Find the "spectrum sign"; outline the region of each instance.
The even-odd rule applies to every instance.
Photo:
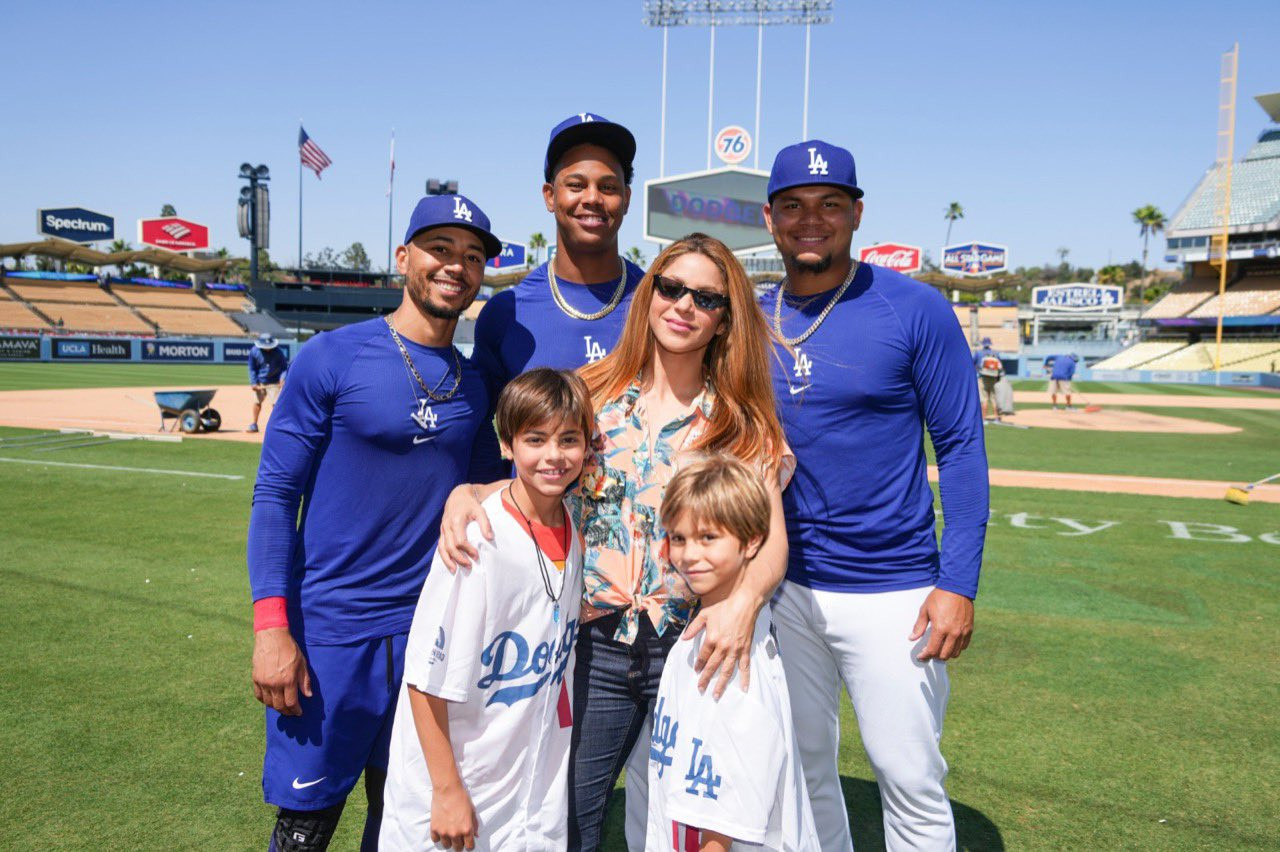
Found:
[[[138,223],[138,240],[142,244],[177,252],[184,252],[207,249],[210,244],[208,227],[176,216],[151,219],[141,219]]]
[[[957,272],[963,275],[977,276],[1006,271],[1008,267],[1008,248],[1002,245],[975,242],[948,246],[942,249],[943,260],[942,267],[945,271]]]
[[[37,232],[43,235],[59,238],[79,243],[89,243],[114,239],[114,217],[77,207],[71,208],[51,208],[38,210]]]
[[[882,243],[864,247],[859,250],[858,260],[862,263],[872,264],[905,274],[916,272],[922,268],[922,248],[910,245],[891,243]]]

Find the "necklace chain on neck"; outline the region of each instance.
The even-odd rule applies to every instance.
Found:
[[[452,348],[454,360],[454,381],[453,388],[446,393],[438,395],[436,392],[445,381],[446,376],[442,376],[435,389],[428,388],[394,326],[390,315],[383,317],[393,339],[406,365],[416,382],[431,400],[435,402],[444,402],[456,395],[461,385],[462,371],[460,359],[456,348]]]
[[[536,555],[545,592],[553,604],[553,617],[555,621],[559,621],[559,605],[567,580],[567,566],[561,577],[560,590],[556,592],[551,581],[550,570],[547,565],[541,548],[538,544],[531,521],[523,511],[514,495],[512,485],[508,485],[507,492],[511,502],[526,524],[530,537],[533,542]],[[566,532],[564,548],[566,559],[568,556],[568,539],[569,531],[566,517],[565,528]]]
[[[627,280],[627,271],[625,262],[619,257],[619,262],[622,270],[617,286],[608,303],[601,310],[591,313],[587,313],[577,310],[566,301],[559,287],[559,283],[554,272],[554,259],[547,263],[547,269],[548,279],[553,297],[559,309],[569,317],[580,320],[592,321],[600,319],[611,313],[620,303],[625,292]]]
[[[799,346],[815,333],[851,284],[859,267],[859,262],[853,259],[850,271],[842,283],[834,292],[824,308],[810,326],[800,336],[793,338],[788,338],[783,334],[781,324],[781,309],[789,279],[784,277],[779,285],[774,310],[773,325],[776,335],[787,345],[791,347]]]

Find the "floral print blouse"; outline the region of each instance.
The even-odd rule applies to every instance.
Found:
[[[658,516],[665,487],[707,427],[715,399],[714,389],[706,385],[688,413],[655,430],[651,446],[646,408],[638,379],[620,397],[602,406],[597,413],[593,451],[587,454],[577,488],[567,495],[576,526],[584,538],[584,603],[581,616],[583,623],[616,611],[624,613],[614,638],[629,645],[637,636],[641,614],[647,614],[658,634],[684,627],[696,598],[665,557],[665,534]]]

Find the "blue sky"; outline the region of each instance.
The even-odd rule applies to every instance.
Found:
[[[138,217],[157,215],[162,204],[211,227],[213,244],[248,253],[235,228],[238,165],[265,162],[272,169],[272,258],[291,263],[297,255],[298,120],[335,163],[319,180],[305,172],[305,252],[362,241],[379,267],[386,262],[388,137],[395,127],[397,170],[393,228],[397,242],[427,177],[454,178],[489,214],[500,237],[524,242],[532,231],[554,232],[540,195],[542,161],[548,129],[571,112],[594,110],[631,127],[639,142],[635,203],[622,232],[622,246],[641,245],[641,182],[658,174],[661,35],[642,24],[642,0],[307,3],[20,3],[7,3],[3,97],[5,118],[0,161],[0,243],[34,238],[37,207],[80,205],[116,216],[118,234],[133,241]],[[809,134],[852,149],[868,205],[855,245],[894,240],[922,244],[936,257],[947,228],[942,213],[953,199],[967,211],[951,236],[1007,244],[1013,266],[1055,262],[1058,246],[1070,248],[1069,261],[1092,266],[1138,258],[1142,246],[1129,211],[1151,202],[1171,216],[1215,156],[1218,57],[1240,41],[1237,157],[1270,122],[1251,96],[1280,89],[1280,13],[1273,2],[1062,3],[964,2],[862,3],[836,0],[835,22],[813,30]],[[705,27],[670,32],[667,174],[702,169],[705,163],[708,53]],[[761,166],[801,134],[803,29],[771,27],[765,33]],[[755,28],[722,28],[717,34],[715,124],[754,126]]]

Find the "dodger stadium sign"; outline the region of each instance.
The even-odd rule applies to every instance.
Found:
[[[1079,283],[1068,283],[1039,286],[1032,289],[1032,308],[1040,310],[1069,311],[1094,311],[1120,308],[1123,303],[1123,288],[1115,285],[1098,285]]]

